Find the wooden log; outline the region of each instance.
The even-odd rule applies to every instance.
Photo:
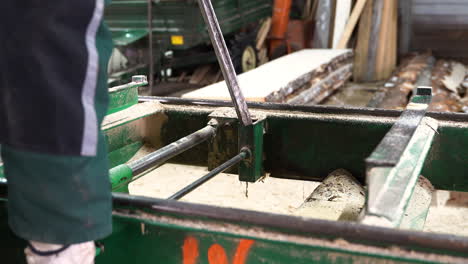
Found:
[[[287,103],[294,104],[317,104],[321,102],[329,96],[335,91],[339,88],[343,86],[346,81],[351,77],[352,71],[352,65],[353,64],[349,63],[330,73],[323,79],[307,88],[296,96],[288,100],[287,99]]]
[[[458,112],[462,111],[464,106],[462,101],[460,100],[459,96],[448,90],[446,88],[443,82],[452,72],[452,65],[449,61],[441,60],[437,60],[436,64],[432,73],[432,79],[433,97],[428,109],[428,111],[445,112]]]
[[[357,220],[359,215],[365,204],[365,190],[361,185],[350,173],[343,169],[338,169],[329,174],[325,179],[312,193],[299,208],[294,214],[299,216],[331,220],[339,220],[350,221]]]
[[[442,83],[446,89],[456,94],[458,93],[458,89],[461,85],[465,78],[466,73],[467,69],[463,64],[456,62],[451,62],[451,71],[449,75],[445,76],[445,77],[442,81]]]
[[[392,228],[397,227],[402,229],[423,230],[425,223],[432,201],[432,197],[434,192],[434,188],[430,182],[423,176],[419,176],[416,186],[414,188],[413,192],[405,210],[405,212],[399,224],[396,226],[392,223],[386,218],[372,215],[367,215],[359,221],[363,224],[384,227]]]
[[[409,95],[413,90],[419,77],[423,72],[426,68],[431,67],[431,61],[434,60],[430,54],[420,54],[415,56],[402,66],[396,72],[387,82],[393,84],[386,87],[385,95],[381,102],[377,103],[377,107],[381,108],[390,109],[404,109],[408,102]]]
[[[429,180],[422,176],[419,176],[418,181],[415,187],[410,201],[409,202],[404,215],[398,228],[406,229],[423,230],[432,200],[433,194],[435,190]]]

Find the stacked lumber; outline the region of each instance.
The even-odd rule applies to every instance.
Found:
[[[255,69],[238,76],[240,87],[246,99],[250,101],[273,102],[300,104],[319,103],[336,89],[340,87],[350,78],[352,71],[352,51],[343,49],[339,50],[325,49],[308,49],[296,52],[269,62]],[[185,98],[209,99],[222,100],[231,100],[226,83],[224,81],[213,84],[181,96]]]
[[[397,21],[398,16],[397,11],[398,5],[398,1],[392,0],[367,0],[359,22],[359,29],[356,50],[354,77],[356,81],[368,81],[383,80],[390,77],[396,65],[397,51]]]

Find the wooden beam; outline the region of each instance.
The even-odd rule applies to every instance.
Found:
[[[355,81],[364,81],[368,66],[368,53],[370,37],[371,33],[372,21],[373,0],[368,0],[365,5],[361,18],[359,22],[359,28],[358,32],[357,45],[355,50],[354,65],[354,71],[353,75]]]
[[[342,49],[346,48],[348,42],[360,17],[365,5],[367,0],[358,0],[354,8],[342,35],[340,40],[337,45],[337,49]]]
[[[342,36],[346,27],[347,22],[350,15],[352,1],[350,0],[341,0],[336,2],[335,11],[334,22],[333,39],[332,44],[333,42],[332,48],[338,48],[338,44],[341,39]]]
[[[345,75],[348,71],[351,76],[352,50],[314,49],[305,49],[276,59],[250,71],[243,73],[238,76],[240,87],[246,99],[250,101],[286,102],[300,94],[306,90],[316,87],[320,81],[325,79],[333,73],[337,73],[336,77],[330,79],[328,87],[332,90],[336,83],[342,83],[350,77]],[[229,99],[229,92],[225,82],[220,82],[185,94],[181,97],[188,98],[197,98],[223,100]],[[344,67],[343,73],[339,70]],[[308,102],[315,98],[310,97]],[[339,78],[344,75],[346,78]],[[329,89],[319,89],[320,91]]]

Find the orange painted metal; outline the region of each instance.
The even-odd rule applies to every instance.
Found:
[[[273,8],[272,26],[270,32],[270,56],[274,50],[280,45],[284,44],[289,22],[289,16],[292,4],[292,0],[275,0]]]

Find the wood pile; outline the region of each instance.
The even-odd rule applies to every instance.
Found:
[[[431,86],[433,89],[433,96],[431,104],[429,106],[428,111],[443,112],[468,112],[468,67],[458,62],[443,60],[437,60],[429,53],[415,55],[405,58],[401,64],[371,101],[368,106],[389,109],[405,109],[412,94],[413,89],[419,86]]]
[[[467,70],[463,64],[451,61],[438,60],[433,70],[432,75],[433,98],[428,110],[438,112],[458,112],[462,111],[464,105],[459,92],[463,90],[458,88],[461,86],[465,78]]]
[[[406,59],[402,62],[390,79],[386,82],[383,88],[384,95],[376,94],[376,96],[381,96],[380,101],[375,105],[369,105],[375,107],[389,109],[404,109],[408,102],[409,97],[416,85],[418,79],[425,69],[429,67],[434,59],[430,54],[426,53],[427,54],[419,54]]]
[[[246,99],[250,101],[277,102],[297,104],[302,104],[319,103],[336,89],[342,86],[351,76],[353,55],[351,50],[313,49],[299,51],[269,62],[255,69],[238,76],[240,87]],[[224,100],[230,100],[230,96],[225,82],[223,81],[183,95],[184,98],[198,98]]]

